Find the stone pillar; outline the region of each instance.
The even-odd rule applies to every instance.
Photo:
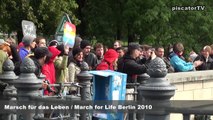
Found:
[[[79,83],[82,87],[80,88],[81,100],[91,100],[91,82],[93,75],[92,75],[88,72],[89,68],[88,64],[85,62],[83,62],[81,66],[81,71],[77,76]],[[87,113],[84,113],[80,115],[80,120],[91,120],[91,115]]]
[[[142,95],[142,91],[140,89],[141,87],[140,86],[144,86],[142,85],[146,84],[146,82],[150,77],[147,73],[143,73],[145,74],[138,75],[137,80],[139,84],[138,90],[137,88],[138,92],[137,96],[138,95],[137,97],[137,101],[144,101],[144,99]],[[143,114],[145,113],[138,113],[137,116],[137,120],[144,120],[145,115]]]
[[[148,68],[147,72],[150,77],[146,82],[145,84],[141,85],[138,89],[145,100],[146,104],[147,102],[153,105],[153,109],[151,112],[147,112],[145,115],[145,120],[169,120],[170,118],[169,113],[165,112],[164,109],[165,107],[170,105],[170,98],[175,95],[175,90],[176,88],[169,83],[166,79],[165,77],[167,73],[166,65],[162,59],[157,57],[153,60],[152,60],[148,66]],[[154,101],[156,102],[151,102]]]
[[[17,89],[18,102],[22,101],[23,104],[23,101],[28,102],[32,102],[30,97],[37,96],[41,95],[39,89],[42,85],[42,81],[36,77],[36,75],[34,73],[36,68],[34,62],[29,58],[25,58],[20,67],[20,71],[21,73],[19,77],[15,82],[14,80],[14,85]],[[24,112],[22,111],[17,111],[17,116],[20,120],[20,118],[24,120],[33,120],[34,113],[30,113],[29,111]]]
[[[0,80],[3,82],[8,84],[4,90],[3,92],[4,96],[4,100],[8,100],[12,102],[11,100],[16,100],[16,98],[12,96],[16,96],[17,94],[16,89],[13,84],[14,80],[15,80],[19,77],[17,76],[16,76],[13,70],[14,70],[14,63],[9,59],[7,59],[3,64],[3,72],[0,76]],[[2,115],[1,118],[3,120],[16,120],[16,115],[14,114],[4,114],[6,115]]]

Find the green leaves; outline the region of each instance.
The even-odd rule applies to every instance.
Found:
[[[138,35],[139,37],[139,42],[154,45],[159,45],[167,46],[168,44],[172,44],[176,42],[183,42],[190,49],[194,47],[198,48],[207,44],[211,44],[211,39],[213,36],[212,29],[213,31],[213,8],[211,7],[213,3],[209,1],[202,1],[192,0],[188,1],[182,0],[142,0],[104,0],[100,1],[96,0],[91,0],[87,2],[89,6],[84,7],[85,18],[87,21],[87,27],[85,27],[87,31],[86,36],[95,36],[95,38],[103,42],[105,42],[103,38],[112,40],[118,38],[125,40],[133,38],[133,41],[138,41]],[[186,10],[193,7],[197,9],[202,7],[205,10]],[[188,8],[185,10],[178,10],[182,7]],[[173,10],[174,7],[176,10]]]
[[[64,13],[68,13],[69,14],[71,18],[73,23],[78,24],[79,24],[79,20],[75,17],[75,11],[78,6],[75,1],[75,0],[32,0],[7,0],[5,1],[0,1],[0,8],[1,12],[0,23],[0,29],[4,30],[2,31],[4,32],[19,31],[21,30],[21,21],[25,19],[25,20],[29,20],[34,22],[37,27],[37,31],[38,33],[42,33],[45,35],[51,35],[55,34],[55,32],[57,25],[61,18]],[[7,28],[9,29],[4,29]]]
[[[207,44],[212,44],[213,32],[213,4],[210,0],[206,1],[190,0],[139,0],[50,0],[2,0],[0,3],[0,9],[1,13],[0,18],[0,29],[7,32],[21,29],[21,20],[25,19],[33,21],[36,24],[38,32],[47,35],[54,34],[58,23],[64,13],[68,13],[71,17],[71,21],[77,25],[77,34],[80,34],[84,38],[93,39],[110,45],[116,39],[132,41],[153,45],[160,45],[167,46],[168,44],[172,44],[176,42],[183,42],[187,49],[194,47],[197,49]],[[205,9],[203,10],[177,10],[182,7],[197,7],[199,6]]]

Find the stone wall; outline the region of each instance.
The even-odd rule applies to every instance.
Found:
[[[207,70],[209,71],[205,71],[187,72],[173,73],[167,74],[166,78],[170,81],[171,84],[175,85],[177,89],[175,93],[174,97],[171,98],[171,100],[212,100],[213,98],[213,70]]]
[[[199,71],[187,72],[171,73],[167,74],[166,78],[170,81],[170,83],[174,85],[177,89],[174,96],[170,99],[173,100],[213,100],[213,70],[209,70],[207,71]],[[169,120],[182,120],[182,115],[178,114],[171,114],[171,119]],[[191,119],[193,120],[193,116],[191,116]]]

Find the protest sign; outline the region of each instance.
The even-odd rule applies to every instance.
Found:
[[[33,22],[32,21],[22,20],[22,26],[23,36],[24,36],[28,35],[34,37],[32,38],[36,38],[36,28]]]
[[[63,41],[64,45],[69,46],[71,48],[74,46],[76,33],[76,26],[73,24],[69,22],[67,22],[64,24],[64,28]]]
[[[66,22],[70,22],[71,24],[71,21],[68,14],[64,14],[61,19],[57,27],[55,35],[55,39],[60,43],[64,42],[63,41],[64,27],[64,26]]]

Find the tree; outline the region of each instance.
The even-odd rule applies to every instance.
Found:
[[[169,0],[101,0],[103,1],[96,0],[84,1],[84,7],[80,9],[82,9],[82,13],[84,16],[83,22],[87,23],[84,28],[86,32],[83,34],[89,38],[93,38],[94,36],[97,40],[105,42],[107,40],[112,40],[117,38],[124,39],[128,39],[129,42],[135,41],[139,41],[141,44],[146,43],[154,46],[159,45],[167,46],[169,43],[172,44],[176,42],[183,42],[187,49],[198,49],[203,46],[207,44],[211,44],[211,38],[213,37],[213,33],[211,32],[213,28],[212,20],[213,16],[213,8],[211,7],[213,3],[209,1],[204,1],[192,0],[194,1],[176,0],[171,1]],[[179,10],[182,6],[185,10]],[[174,12],[173,8],[177,9]],[[202,8],[204,7],[204,10],[200,9]]]
[[[75,14],[75,10],[76,10],[78,6],[75,1],[75,0],[32,0],[8,0],[6,1],[0,1],[0,11],[2,11],[2,13],[0,19],[0,28],[3,32],[7,32],[9,33],[13,31],[18,31],[19,35],[22,33],[21,22],[23,20],[29,20],[34,22],[37,27],[37,33],[42,33],[45,35],[51,35],[55,34],[56,27],[60,20],[63,14],[66,13],[71,17],[73,23],[78,24],[81,22],[76,18]],[[21,39],[21,37],[18,38]]]
[[[79,6],[79,10],[80,8],[84,19],[81,19],[82,23],[84,23],[84,26],[80,27],[80,29],[78,29],[86,32],[82,33],[82,36],[89,39],[97,39],[97,40],[109,45],[110,44],[112,40],[118,39],[122,39],[124,34],[122,30],[123,28],[123,22],[125,22],[122,15],[123,4],[124,0],[102,0],[100,1],[94,0],[87,1],[81,0],[84,1],[84,7],[83,5],[81,9]]]
[[[72,20],[77,26],[77,31],[83,38],[92,39],[110,45],[115,39],[132,41],[149,44],[154,46],[159,45],[168,46],[166,45],[175,43],[176,41],[183,42],[187,49],[197,49],[207,44],[211,44],[213,33],[211,32],[213,28],[213,8],[211,7],[213,4],[211,1],[203,1],[195,0],[191,1],[179,0],[107,0],[51,0],[18,0],[20,1],[12,0],[5,1],[0,1],[0,11],[2,11],[0,18],[0,29],[4,32],[10,32],[15,30],[21,32],[21,21],[24,19],[33,21],[38,28],[38,33],[43,33],[46,35],[54,34],[57,25],[62,15],[66,12],[71,16]],[[204,7],[204,10],[189,10],[188,6],[195,9],[199,6]],[[182,6],[185,10],[179,10]]]

